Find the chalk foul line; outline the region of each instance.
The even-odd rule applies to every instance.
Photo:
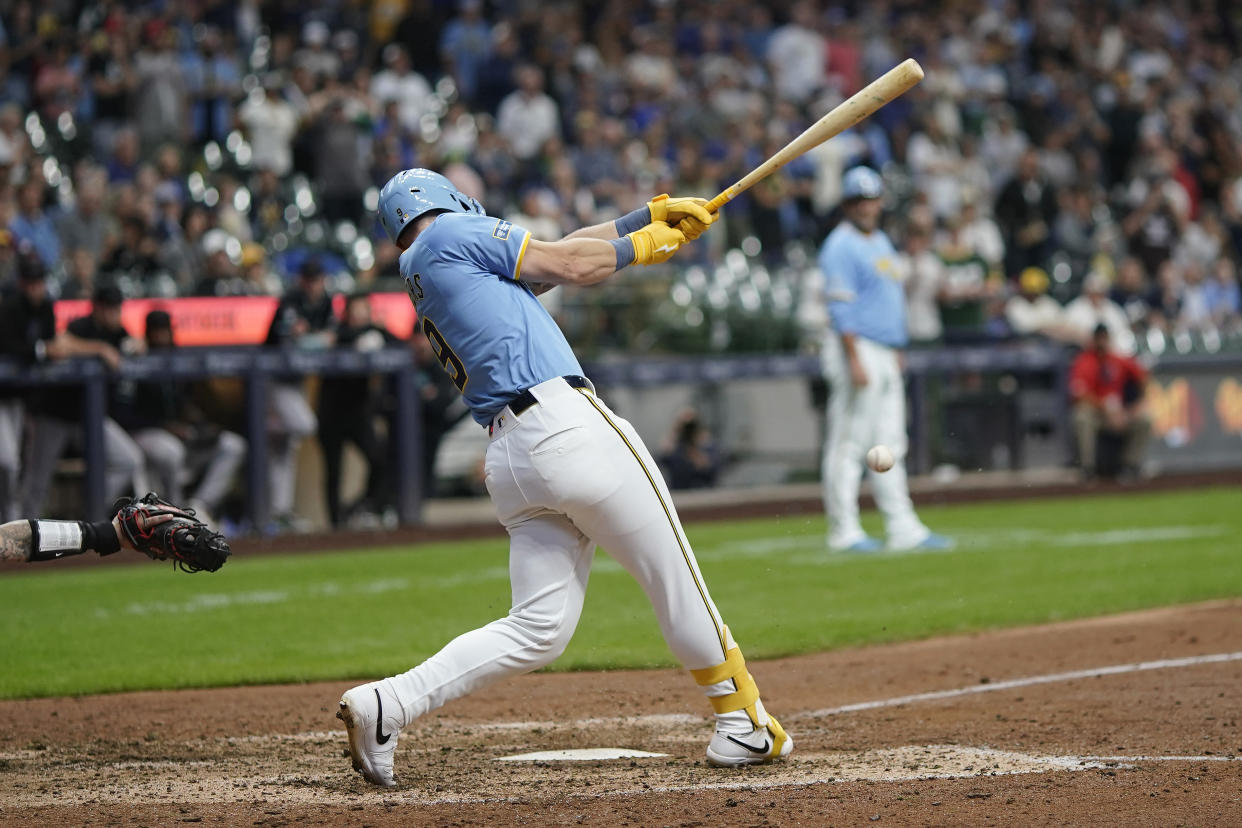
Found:
[[[914,703],[947,699],[982,693],[1001,691],[1046,684],[1153,670],[1178,668],[1242,660],[1242,651],[1223,653],[1113,665],[1059,673],[1039,675],[950,689],[850,704],[790,715],[789,719],[817,718],[904,705]]]

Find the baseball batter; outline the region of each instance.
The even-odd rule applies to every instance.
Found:
[[[485,212],[438,173],[416,168],[398,173],[381,189],[380,220],[401,252],[400,269],[434,352],[491,438],[485,461],[486,485],[510,538],[511,608],[507,616],[457,638],[411,671],[348,690],[339,701],[354,766],[372,784],[394,786],[393,761],[398,731],[428,711],[500,679],[534,670],[553,661],[567,646],[580,616],[596,543],[604,546],[638,581],[650,599],[668,646],[709,697],[716,714],[715,732],[707,748],[707,760],[722,767],[757,764],[789,754],[793,742],[764,708],[740,651],[714,605],[657,466],[635,430],[596,395],[560,330],[535,295],[559,284],[595,285],[627,265],[660,263],[713,222],[701,199],[658,198],[616,221],[582,229],[557,242],[534,241],[528,231]]]
[[[831,326],[824,343],[823,366],[830,390],[827,437],[822,471],[825,511],[829,521],[828,542],[830,549],[860,552],[878,551],[882,542],[865,534],[859,521],[858,498],[865,454],[873,444],[888,445],[895,459],[894,466],[883,474],[869,472],[875,500],[884,518],[889,549],[944,548],[953,545],[949,539],[931,532],[917,517],[910,498],[904,461],[907,445],[904,384],[899,350],[907,344],[903,286],[896,268],[897,254],[889,238],[878,226],[882,208],[883,185],[880,175],[868,167],[856,167],[846,172],[842,183],[844,219],[827,237],[818,258],[824,275]]]

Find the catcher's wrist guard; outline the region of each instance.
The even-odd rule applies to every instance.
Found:
[[[77,521],[29,520],[32,536],[30,562],[38,562],[71,556],[94,550],[102,556],[118,552],[122,546],[110,520],[92,523]]]

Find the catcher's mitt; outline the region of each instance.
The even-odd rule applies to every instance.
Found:
[[[196,517],[193,509],[185,509],[163,500],[154,493],[149,493],[138,499],[123,498],[117,502],[117,519],[123,531],[135,549],[157,560],[173,560],[180,569],[187,572],[216,571],[223,565],[230,554],[230,548],[224,536],[210,529]],[[167,516],[162,522],[155,523],[149,519]]]

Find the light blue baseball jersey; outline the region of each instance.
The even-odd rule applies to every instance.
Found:
[[[827,236],[817,260],[824,275],[829,314],[834,329],[842,333],[850,333],[890,347],[902,347],[908,342],[904,291],[897,267],[897,254],[887,235],[881,229],[865,234],[848,221],[843,221]]]
[[[473,214],[445,213],[437,217],[399,258],[400,271],[439,361],[455,382],[476,421],[485,425],[515,396],[531,386],[559,376],[581,374],[582,370],[559,327],[520,276],[522,260],[530,239],[530,232],[505,220]]]

